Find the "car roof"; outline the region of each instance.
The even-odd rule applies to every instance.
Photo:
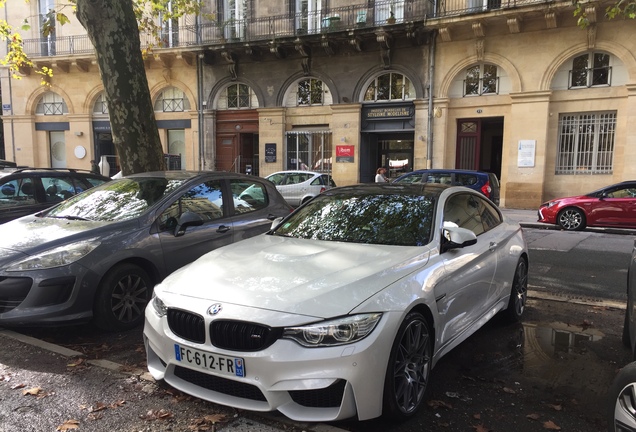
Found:
[[[0,176],[14,175],[19,174],[25,173],[39,175],[53,175],[60,174],[58,175],[71,174],[79,174],[84,176],[88,176],[96,178],[100,178],[109,179],[109,177],[94,173],[88,170],[69,168],[44,168],[22,167],[17,168],[11,168],[5,169],[0,171]]]
[[[225,178],[259,179],[263,180],[257,176],[238,173],[227,171],[199,171],[177,170],[167,170],[165,171],[157,171],[138,173],[128,175],[121,178],[146,178],[150,177],[171,179],[176,180],[185,180],[202,176]]]
[[[284,171],[280,171],[267,175],[267,177],[277,174],[289,174],[293,173],[297,174],[301,173],[305,174],[318,175],[328,174],[319,172],[304,170],[286,170]]]
[[[480,174],[489,175],[490,173],[483,171],[474,170],[454,169],[440,169],[437,168],[433,169],[423,169],[415,170],[406,174],[421,173],[435,173],[442,172],[455,173],[476,174]]]
[[[359,184],[332,188],[320,194],[326,194],[330,195],[342,193],[351,193],[352,195],[361,194],[382,194],[386,193],[397,194],[412,194],[430,196],[438,196],[447,189],[452,188],[461,188],[457,186],[435,183],[365,183]],[[462,190],[474,193],[475,191],[469,188],[461,187]]]

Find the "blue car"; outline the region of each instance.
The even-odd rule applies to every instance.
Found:
[[[457,186],[464,186],[480,192],[498,206],[500,201],[500,185],[497,176],[493,173],[469,170],[451,169],[423,169],[404,174],[396,178],[393,183],[435,183],[452,185]]]

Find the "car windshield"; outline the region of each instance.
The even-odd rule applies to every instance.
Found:
[[[435,199],[429,196],[390,193],[385,194],[369,193],[334,193],[317,197],[309,204],[299,209],[270,234],[307,239],[404,246],[421,246],[430,242],[434,215]]]
[[[151,177],[138,177],[134,178],[125,178],[111,181],[68,199],[43,215],[49,217],[99,221],[121,221],[135,218],[139,216],[164,196],[181,185],[186,179],[170,179]]]

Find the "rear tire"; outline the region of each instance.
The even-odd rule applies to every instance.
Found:
[[[508,321],[513,322],[519,322],[524,311],[527,298],[528,268],[527,262],[524,258],[520,258],[518,262],[513,280],[508,306],[505,312]]]
[[[96,326],[104,330],[115,331],[129,330],[143,324],[145,308],[149,301],[153,290],[153,281],[141,267],[133,264],[125,263],[116,265],[105,276],[99,286],[94,305],[94,319]]]
[[[430,375],[432,355],[432,336],[427,322],[424,316],[418,312],[410,312],[400,326],[390,354],[385,379],[383,399],[383,415],[394,420],[404,420],[413,416],[421,406],[427,389]]]

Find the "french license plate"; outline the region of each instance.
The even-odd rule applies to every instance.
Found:
[[[225,356],[214,353],[202,351],[176,344],[174,346],[176,360],[202,370],[207,371],[211,371],[220,374],[241,377],[245,377],[245,366],[243,358]]]

